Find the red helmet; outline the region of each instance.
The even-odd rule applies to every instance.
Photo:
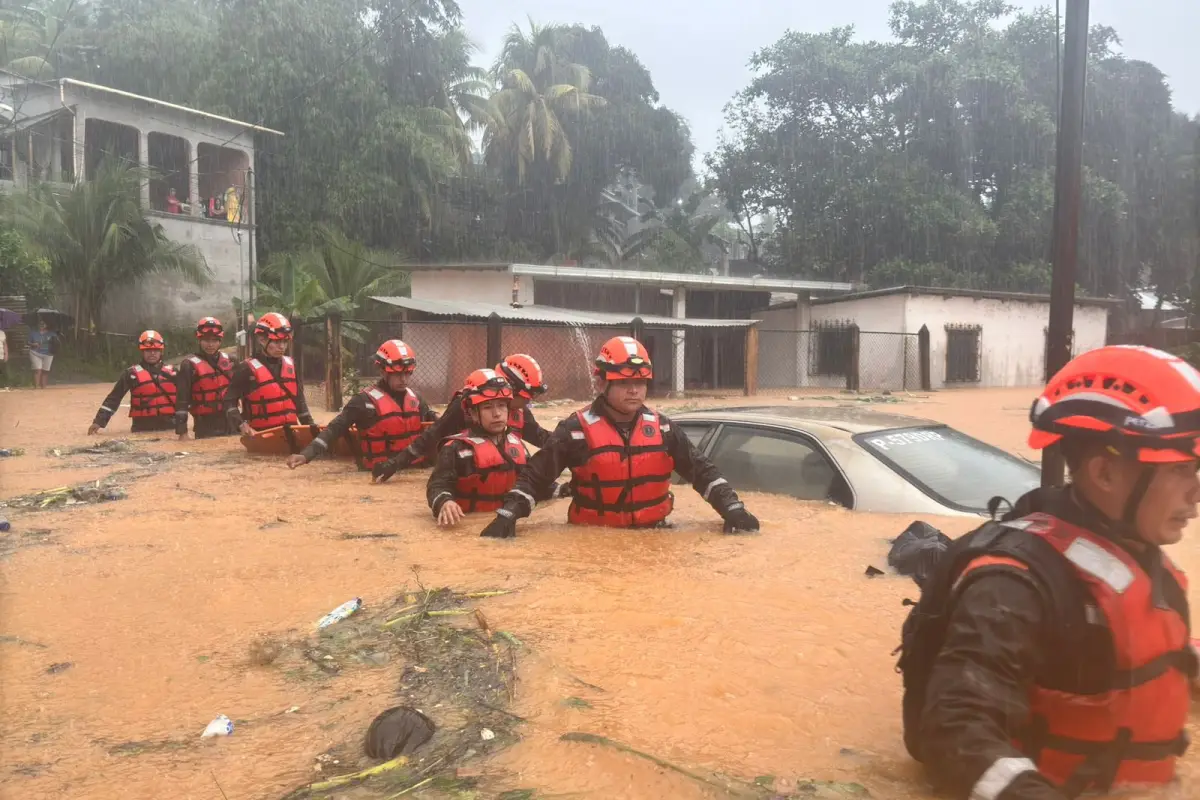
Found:
[[[495,371],[506,379],[517,395],[525,399],[530,400],[536,395],[544,394],[547,390],[541,367],[533,357],[525,354],[513,354],[507,356],[496,366]]]
[[[254,328],[255,335],[267,338],[269,340],[290,340],[294,334],[290,321],[280,313],[270,311],[259,319]]]
[[[1168,463],[1200,459],[1200,373],[1184,360],[1163,351],[1141,346],[1121,345],[1098,348],[1075,358],[1056,374],[1031,408],[1030,417],[1033,428],[1028,440],[1030,448],[1043,449],[1066,437],[1089,437],[1146,463]]]
[[[609,340],[603,345],[595,362],[594,374],[609,380],[649,380],[653,378],[653,368],[648,352],[641,342],[629,336],[617,336]]]
[[[165,341],[162,335],[158,332],[154,330],[148,330],[141,333],[138,340],[138,346],[140,350],[165,350]]]
[[[463,409],[468,409],[492,400],[499,399],[511,400],[513,396],[512,387],[503,377],[493,370],[489,369],[477,369],[468,375],[461,393]]]
[[[414,371],[416,364],[415,352],[406,343],[399,339],[392,339],[384,342],[375,353],[373,361],[384,373],[393,373],[408,374]]]
[[[196,328],[196,334],[197,338],[203,338],[210,337],[223,338],[224,334],[222,323],[214,317],[208,316],[198,321]]]

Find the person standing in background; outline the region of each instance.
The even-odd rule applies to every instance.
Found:
[[[0,329],[0,379],[7,385],[8,379],[8,354],[7,337],[3,329]]]
[[[52,348],[56,345],[57,332],[50,330],[44,319],[39,319],[38,330],[29,332],[28,346],[33,374],[33,388],[38,389],[46,389],[48,377],[54,357]]]

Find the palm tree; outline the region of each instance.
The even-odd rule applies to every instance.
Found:
[[[514,26],[506,36],[501,53],[493,70],[493,77],[500,88],[491,98],[491,112],[486,122],[484,149],[488,165],[501,170],[519,185],[524,185],[531,170],[536,170],[546,183],[559,183],[566,178],[572,163],[571,145],[560,121],[560,115],[605,106],[606,100],[588,92],[592,76],[586,66],[570,62],[561,56],[565,37],[572,35],[560,26],[539,26],[531,21],[528,34]]]
[[[304,251],[276,255],[263,266],[262,276],[275,285],[258,284],[257,301],[258,313],[285,308],[299,320],[322,318],[330,314],[353,314],[364,306],[367,299],[374,295],[396,295],[408,287],[410,275],[402,267],[393,265],[394,258],[382,253],[373,252],[360,243],[352,241],[330,226],[318,226],[312,247]],[[360,342],[366,326],[346,321],[343,325],[343,337]]]
[[[697,191],[688,198],[662,207],[652,207],[641,215],[641,221],[647,225],[620,244],[621,257],[627,259],[648,255],[663,263],[658,265],[689,271],[702,270],[708,262],[704,252],[706,247],[713,247],[723,253],[728,251],[728,241],[718,234],[720,221],[717,216],[697,213],[705,195]]]
[[[486,130],[492,118],[492,109],[487,96],[492,87],[487,71],[470,63],[471,58],[480,48],[466,36],[464,29],[456,28],[442,34],[436,41],[436,62],[440,68],[430,97],[426,98],[428,108],[424,110],[426,130],[439,134],[455,154],[461,168],[466,171],[472,165],[474,151],[471,134]]]
[[[151,177],[147,172],[118,161],[104,161],[93,179],[65,188],[43,184],[12,198],[14,220],[31,244],[48,262],[55,282],[74,298],[76,323],[86,329],[99,329],[103,307],[111,290],[134,285],[151,274],[174,273],[199,286],[208,284],[211,274],[202,255],[193,247],[169,240],[162,226],[146,219],[140,205],[141,185]]]

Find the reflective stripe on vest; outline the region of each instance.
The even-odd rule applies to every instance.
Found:
[[[422,429],[420,402],[415,393],[406,389],[402,404],[398,403],[389,393],[374,387],[364,391],[369,405],[374,407],[377,417],[376,422],[365,431],[359,431],[359,437],[363,468],[368,469],[405,449],[419,436]]]
[[[1163,784],[1174,780],[1176,759],[1187,748],[1186,724],[1191,703],[1190,682],[1196,659],[1190,650],[1187,625],[1178,610],[1156,607],[1152,580],[1132,556],[1110,540],[1046,514],[1034,514],[1006,525],[1042,538],[1065,558],[1091,594],[1097,607],[1096,621],[1108,628],[1113,646],[1115,670],[1107,693],[1086,696],[1034,685],[1030,696],[1031,721],[1016,743],[1037,765],[1038,771],[1072,796],[1094,787],[1105,792],[1113,788]],[[1163,567],[1186,593],[1186,577],[1162,554]],[[975,559],[962,573],[985,565],[984,559]]]
[[[279,380],[257,357],[248,360],[256,386],[243,399],[245,420],[254,430],[264,430],[288,424],[298,424],[297,399],[299,390],[293,360],[285,355],[281,360]]]
[[[227,355],[222,353],[218,358],[216,370],[206,358],[194,354],[188,357],[193,369],[193,376],[191,385],[189,411],[193,415],[199,417],[223,413],[224,398],[231,379],[233,364]]]
[[[669,482],[675,465],[668,452],[657,414],[645,410],[633,423],[628,443],[613,423],[588,409],[576,413],[588,450],[588,460],[581,466],[572,468],[573,499],[568,511],[568,520],[573,523],[617,527],[648,527],[664,520],[674,508]]]
[[[515,484],[519,468],[527,463],[527,453],[521,439],[511,431],[503,438],[504,452],[490,439],[471,436],[467,431],[446,439],[462,443],[468,448],[473,456],[473,470],[471,474],[458,477],[454,490],[454,499],[465,512],[494,511],[502,507],[504,496]],[[466,455],[465,451],[460,451],[460,456]]]
[[[157,376],[139,364],[130,368],[129,376],[134,384],[130,391],[130,418],[148,418],[174,415],[177,392],[175,382],[176,374],[173,366],[163,365]]]

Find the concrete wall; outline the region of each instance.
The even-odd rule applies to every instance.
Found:
[[[438,270],[434,271],[413,271],[411,281],[411,297],[418,299],[476,302],[507,305],[512,302],[513,277],[507,270]],[[518,277],[518,303],[531,306],[534,302],[534,286],[532,277]]]
[[[151,212],[150,221],[162,225],[167,236],[174,241],[195,246],[205,257],[213,276],[211,284],[202,288],[186,282],[178,275],[158,275],[147,278],[139,286],[111,291],[103,313],[103,325],[106,330],[127,333],[137,332],[148,326],[168,328],[194,325],[198,318],[209,315],[217,316],[229,328],[236,322],[232,298],[241,296],[250,255],[248,231],[241,227],[241,243],[234,238],[236,228],[228,223]]]
[[[980,382],[968,384],[953,383],[948,386],[1006,387],[1039,386],[1044,382],[1045,332],[1049,322],[1049,303],[923,295],[906,297],[908,330],[914,332],[926,324],[931,333],[931,380],[934,388],[946,387],[946,324],[980,325],[981,329]],[[1107,308],[1077,305],[1074,312],[1075,354],[1105,345],[1107,336],[1108,314]]]
[[[847,301],[843,303],[811,305],[806,301],[756,314],[755,318],[763,320],[759,327],[759,388],[764,389],[807,388],[845,389],[846,376],[813,374],[816,368],[817,325],[839,321],[856,322],[860,328],[859,377],[861,389],[901,389],[914,384],[918,368],[915,339],[898,334],[904,329],[905,306],[903,297],[886,297]]]

